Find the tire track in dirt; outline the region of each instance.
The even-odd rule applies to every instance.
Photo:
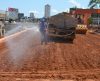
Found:
[[[97,55],[100,58],[99,52],[100,53],[100,45],[99,45],[100,43],[98,42],[98,45],[95,44],[96,41],[96,39],[93,40],[92,38],[91,39],[89,37],[86,37],[85,39],[88,40],[87,42],[89,46],[91,45],[91,48],[90,49],[92,49],[92,51],[91,54],[93,54],[94,57]],[[90,39],[90,40],[89,39]],[[97,57],[96,58],[97,58]]]
[[[50,71],[52,73],[51,76],[56,72],[60,72],[59,73],[70,71],[68,72],[71,73],[71,71],[80,71],[80,75],[82,72],[82,71],[91,70],[91,71],[96,69],[100,69],[100,65],[99,61],[100,57],[100,48],[97,47],[100,45],[96,43],[99,43],[98,39],[100,39],[98,36],[94,37],[93,37],[89,35],[77,35],[77,36],[73,44],[67,43],[53,43],[51,42],[46,45],[40,45],[40,40],[36,39],[34,40],[37,40],[38,45],[32,43],[36,42],[33,40],[30,41],[30,45],[29,47],[23,56],[20,61],[21,65],[20,67],[14,67],[13,63],[11,62],[7,62],[10,60],[8,52],[8,50],[5,51],[7,52],[2,53],[2,50],[0,50],[0,58],[3,58],[1,59],[0,60],[0,64],[3,65],[3,64],[7,66],[0,66],[1,69],[0,70],[2,72],[9,72],[13,71],[20,72],[35,72],[37,73],[43,71],[43,72],[47,72],[47,75]],[[16,38],[23,38],[23,42],[25,39],[22,37],[26,34],[22,35],[19,35],[21,36],[13,39],[16,40],[16,43],[18,39]],[[4,54],[4,57],[1,57],[2,54]],[[93,38],[96,38],[96,37],[98,38],[93,40]],[[5,47],[1,48],[4,49],[5,49]],[[10,67],[12,68],[7,68]],[[37,38],[36,36],[35,38]],[[72,73],[73,75],[73,72]]]
[[[84,40],[85,39],[80,37],[80,39],[78,40],[76,39],[76,42],[75,43],[77,43],[77,45],[68,45],[68,47],[65,48],[68,48],[67,50],[71,50],[71,51],[74,51],[72,53],[68,53],[66,51],[67,55],[69,54],[72,59],[75,59],[72,62],[76,62],[76,63],[68,63],[71,64],[72,66],[73,67],[73,65],[75,66],[75,65],[77,65],[75,68],[72,68],[75,69],[78,65],[82,67],[77,67],[83,69],[95,68],[94,65],[91,63],[93,61],[89,60],[90,58],[87,57],[90,57],[90,54],[89,54],[90,53],[90,51],[87,51],[87,48],[86,47],[87,47],[87,43],[82,41],[86,41],[86,40]],[[82,45],[84,45],[83,47]],[[89,54],[89,56],[87,56]],[[67,56],[64,56],[67,57]],[[72,58],[75,57],[75,58]],[[79,42],[79,41],[81,41]],[[69,49],[69,48],[71,48]],[[79,54],[81,54],[79,55]],[[68,60],[67,61],[68,62]],[[91,39],[90,39],[91,40]],[[91,43],[92,44],[92,43]],[[80,45],[81,45],[81,46]],[[86,51],[86,52],[85,52]],[[66,54],[65,54],[66,55]],[[71,55],[72,55],[72,56]],[[70,59],[69,60],[70,60]],[[84,67],[83,67],[84,66]]]
[[[67,51],[66,50],[64,50],[64,56],[63,56],[65,59],[66,60],[66,65],[68,61],[69,69],[84,69],[83,65],[84,66],[81,60],[82,57],[79,56],[78,54],[80,54],[81,52],[80,52],[81,49],[77,46],[75,44],[73,45],[73,44],[65,45],[67,49]],[[80,44],[79,44],[80,45]],[[66,58],[65,57],[66,57]],[[81,67],[80,67],[81,66]]]
[[[91,41],[93,38],[86,37],[86,36],[80,39],[83,39],[84,38],[85,39],[85,42],[83,42],[84,45],[86,43],[86,46],[82,48],[85,49],[85,50],[88,49],[88,51],[90,51],[90,52],[84,54],[83,52],[84,56],[87,59],[88,64],[91,64],[91,68],[93,66],[93,68],[96,68],[96,64],[93,64],[96,63],[95,60],[94,60],[96,57],[94,58],[94,55],[98,57],[99,56],[99,53],[97,55],[94,53],[92,54],[91,51],[96,50],[96,45],[94,46],[93,43]],[[86,47],[87,47],[87,48]],[[85,48],[86,48],[86,49]],[[94,63],[93,63],[94,62]],[[92,63],[92,64],[91,64]]]

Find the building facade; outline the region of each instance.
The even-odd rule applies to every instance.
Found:
[[[3,19],[5,19],[6,15],[6,11],[2,10],[0,10],[0,17],[1,21]]]
[[[86,24],[90,24],[89,21],[90,17],[91,18],[92,24],[100,25],[100,9],[74,9],[70,11],[71,14],[76,18],[77,18],[79,23]]]
[[[48,4],[46,5],[45,6],[45,18],[51,17],[50,16],[51,6]]]
[[[18,13],[18,19],[24,18],[24,13]]]
[[[32,11],[30,14],[30,18],[34,19],[34,13]]]
[[[8,8],[8,10],[6,14],[7,14],[6,17],[7,20],[12,19],[13,20],[17,20],[18,18],[18,16],[19,10],[15,8]]]

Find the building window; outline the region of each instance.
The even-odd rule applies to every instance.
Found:
[[[93,18],[97,18],[100,17],[100,14],[95,13],[91,14],[92,19]]]

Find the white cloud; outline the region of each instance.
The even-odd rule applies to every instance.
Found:
[[[80,8],[81,7],[82,7],[80,3],[79,3],[75,0],[69,0],[69,2],[75,6]]]
[[[60,11],[56,9],[52,8],[51,11],[51,16],[59,13]]]
[[[69,12],[69,9],[65,9],[64,12]]]
[[[59,11],[55,9],[52,9],[51,12],[54,13],[58,13]]]

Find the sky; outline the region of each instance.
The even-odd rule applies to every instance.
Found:
[[[14,8],[18,8],[19,10],[19,12],[23,13],[27,16],[29,16],[30,11],[31,12],[34,12],[35,16],[38,17],[43,17],[44,15],[44,7],[47,3],[48,4],[51,6],[51,15],[57,14],[57,13],[65,11],[69,11],[69,8],[76,6],[82,8],[87,8],[88,6],[88,4],[90,0],[0,0],[0,10],[5,10],[9,7]]]

